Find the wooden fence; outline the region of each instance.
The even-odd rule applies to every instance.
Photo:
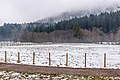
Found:
[[[104,60],[103,64],[104,62],[103,66],[106,67],[107,61],[107,57],[106,53],[104,53],[104,57],[103,62]],[[70,66],[68,65],[69,59],[68,57],[69,57],[68,53],[66,53],[66,57],[64,58],[66,58],[65,62],[65,66]],[[85,63],[84,61],[84,67],[87,67],[87,53],[83,54],[85,55],[84,59]],[[51,65],[51,53],[48,53],[48,61],[50,67]],[[32,59],[32,64],[35,64],[35,57],[36,55],[34,51],[33,53],[32,56],[33,54]],[[18,56],[17,60],[18,58],[17,63],[20,63],[22,61],[20,60],[21,58],[20,52],[18,52]],[[7,51],[5,51],[5,55],[4,60],[6,64],[7,62],[7,53],[8,55]]]

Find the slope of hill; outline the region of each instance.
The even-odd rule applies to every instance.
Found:
[[[77,10],[76,12],[76,10],[65,12],[61,14],[56,16],[52,16],[41,20],[36,21],[36,22],[41,23],[50,23],[62,21],[72,19],[76,17],[78,18],[82,17],[86,15],[95,14],[99,14],[105,12],[112,12],[110,11],[115,12],[120,10],[120,6],[119,3],[114,3],[112,4],[107,7],[98,7],[93,9],[83,10]]]

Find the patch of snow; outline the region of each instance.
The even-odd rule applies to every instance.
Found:
[[[51,66],[56,66],[65,67],[66,61],[66,53],[68,53],[68,65],[69,67],[80,68],[84,68],[85,64],[85,52],[87,55],[87,68],[102,68],[105,66],[103,65],[104,59],[104,53],[108,54],[107,55],[107,68],[120,68],[120,49],[120,45],[110,45],[98,44],[80,43],[63,43],[59,44],[50,44],[44,45],[46,44],[28,45],[10,46],[1,46],[0,49],[0,61],[3,62],[4,62],[4,54],[6,50],[7,52],[7,62],[12,63],[17,63],[18,57],[18,51],[20,52],[20,56],[21,64],[26,64],[33,65],[33,56],[33,52],[35,52],[35,63],[34,65],[45,66],[49,66],[49,60],[48,62],[49,57],[49,53],[51,53]]]

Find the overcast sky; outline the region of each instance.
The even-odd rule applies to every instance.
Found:
[[[13,23],[18,22],[16,23],[23,22],[30,22],[45,18],[50,16],[57,15],[63,12],[73,10],[81,10],[99,7],[99,6],[101,7],[106,6],[104,7],[111,5],[111,4],[120,2],[120,0],[0,0],[0,24],[2,24],[6,22],[9,23],[7,22]]]

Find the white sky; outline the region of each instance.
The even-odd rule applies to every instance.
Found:
[[[30,22],[38,20],[44,18],[55,15],[59,14],[66,11],[75,10],[89,9],[97,7],[105,7],[111,5],[109,4],[117,3],[119,2],[120,4],[120,0],[0,0],[0,24],[2,24],[6,22],[13,23],[26,22]]]

